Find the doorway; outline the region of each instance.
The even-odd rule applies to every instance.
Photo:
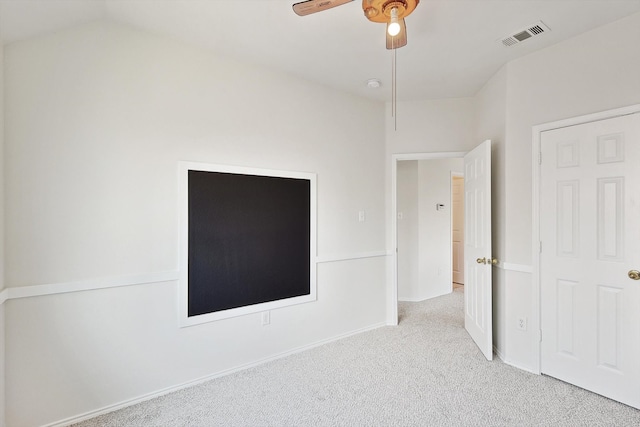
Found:
[[[391,176],[392,209],[391,222],[391,233],[393,248],[391,260],[392,264],[392,274],[387,314],[387,325],[398,324],[398,200],[398,162],[405,160],[440,159],[450,159],[463,158],[463,168],[465,176],[464,200],[465,206],[464,218],[465,238],[465,247],[464,260],[467,289],[464,293],[465,307],[465,328],[473,340],[488,360],[493,360],[492,329],[492,268],[497,262],[491,251],[491,140],[486,140],[467,153],[448,153],[402,154],[392,155]],[[447,285],[451,291],[451,279]],[[451,249],[447,254],[451,260]],[[436,202],[436,209],[441,208]]]
[[[388,308],[388,324],[397,324],[398,318],[398,300],[400,295],[398,284],[399,264],[403,262],[401,258],[398,235],[402,231],[398,227],[400,223],[406,224],[408,218],[403,211],[398,209],[398,175],[401,162],[410,161],[438,160],[451,161],[456,160],[462,162],[465,152],[446,152],[444,153],[423,153],[397,154],[392,156],[391,175],[392,179],[391,192],[392,211],[391,222],[392,243],[395,253],[393,257],[393,265],[392,296],[389,300],[390,304]],[[452,288],[451,249],[451,234],[449,226],[447,232],[448,236],[445,242],[448,248],[446,252],[448,271],[441,266],[439,272],[437,263],[426,266],[421,270],[425,276],[446,277],[446,281],[439,280],[436,288],[428,290],[424,288],[415,300],[424,299],[451,292]],[[447,185],[448,203],[429,201],[429,213],[442,217],[446,216],[451,219],[450,189],[451,173],[449,170],[446,175]],[[413,278],[420,278],[420,271],[413,266]],[[441,246],[433,245],[428,249],[437,251]],[[427,198],[423,198],[423,203],[425,210],[427,207]],[[445,205],[444,208],[439,208],[436,204]],[[419,175],[419,169],[415,172]],[[417,243],[413,242],[414,248]],[[446,286],[447,291],[443,291]]]
[[[403,301],[421,301],[447,294],[452,291],[453,277],[453,223],[452,174],[462,175],[464,164],[462,159],[427,159],[402,161],[398,163],[397,196],[398,208],[397,212],[398,250],[398,300]]]

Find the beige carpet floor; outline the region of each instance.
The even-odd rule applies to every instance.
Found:
[[[533,375],[498,361],[487,362],[463,328],[463,289],[457,289],[452,294],[419,303],[400,303],[400,326],[380,328],[211,381],[83,422],[77,426],[317,426],[640,426],[640,411],[546,376]]]

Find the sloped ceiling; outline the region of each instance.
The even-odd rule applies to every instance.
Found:
[[[363,15],[360,0],[316,14],[300,17],[294,14],[291,7],[294,1],[267,0],[4,0],[0,2],[0,38],[6,44],[96,20],[107,19],[200,45],[222,55],[261,65],[344,91],[383,101],[390,99],[392,53],[385,49],[384,24],[372,24]],[[415,12],[406,19],[409,43],[397,51],[398,100],[434,99],[473,96],[492,75],[508,61],[640,11],[640,0],[422,0]],[[542,20],[552,31],[506,48],[499,40]],[[383,87],[373,90],[365,86],[369,78],[380,78]]]

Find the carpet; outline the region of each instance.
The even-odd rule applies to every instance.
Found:
[[[81,427],[136,426],[640,426],[640,411],[549,377],[531,374],[505,364],[497,359],[488,363],[464,329],[462,289],[458,289],[451,294],[425,301],[399,304],[399,326],[383,327],[207,382],[76,424]]]

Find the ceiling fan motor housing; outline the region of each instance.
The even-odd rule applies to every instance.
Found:
[[[411,14],[418,4],[420,0],[363,0],[362,6],[365,15],[371,22],[385,23],[389,22],[391,15],[391,10],[396,7],[398,19],[402,19]]]

